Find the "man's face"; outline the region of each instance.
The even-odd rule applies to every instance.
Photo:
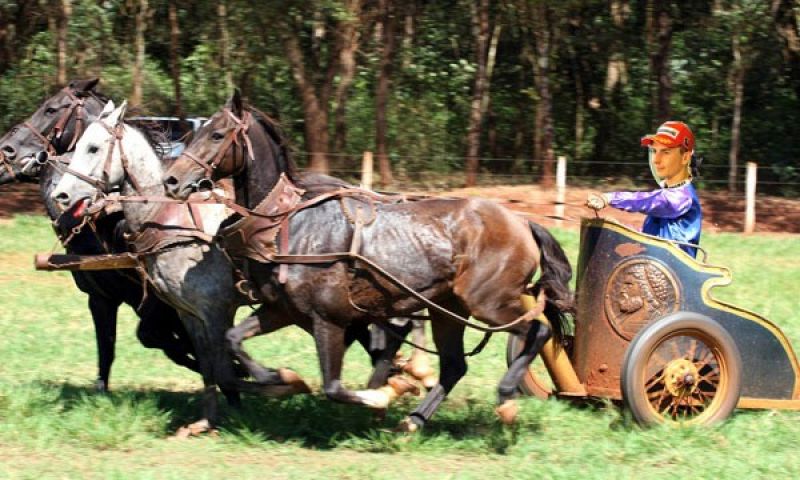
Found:
[[[632,313],[640,309],[644,306],[641,290],[637,281],[629,276],[625,280],[622,284],[619,291],[619,311],[626,313]]]
[[[666,181],[668,186],[676,184],[687,179],[689,175],[687,167],[691,159],[691,152],[687,151],[682,153],[680,147],[670,147],[655,141],[649,148],[650,157],[654,167],[658,176]]]

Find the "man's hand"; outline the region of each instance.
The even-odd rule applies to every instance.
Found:
[[[586,203],[586,206],[595,210],[600,210],[604,208],[609,204],[605,196],[600,194],[590,193],[588,196]]]

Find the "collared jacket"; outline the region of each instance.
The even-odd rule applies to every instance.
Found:
[[[702,213],[700,203],[694,186],[690,182],[677,187],[663,188],[648,192],[613,192],[606,194],[610,206],[625,211],[643,213],[647,215],[642,228],[643,233],[681,242],[699,245],[702,222]],[[679,247],[693,257],[696,257],[696,249],[689,246],[681,245]]]

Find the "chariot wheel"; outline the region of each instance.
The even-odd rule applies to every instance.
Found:
[[[528,370],[519,385],[519,389],[523,394],[536,397],[543,400],[550,398],[554,394],[555,389],[547,371],[541,359],[541,355],[537,355],[536,359],[532,362]],[[507,344],[506,355],[507,365],[510,365],[513,360],[517,356],[524,346],[524,339],[516,335],[510,334]]]
[[[624,403],[629,408],[637,422],[643,425],[663,423],[709,425],[723,420],[731,414],[739,399],[741,382],[741,357],[734,341],[728,332],[717,322],[705,316],[690,312],[677,312],[644,327],[633,339],[626,353],[621,370],[621,386]]]

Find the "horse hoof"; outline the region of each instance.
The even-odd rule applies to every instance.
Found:
[[[364,405],[377,410],[383,410],[387,409],[391,400],[391,393],[380,390],[363,390],[354,392],[361,402]]]
[[[183,427],[180,427],[170,439],[178,440],[200,435],[204,433],[214,436],[218,436],[217,430],[213,428],[207,419],[203,419]]]
[[[413,358],[403,366],[403,371],[409,374],[419,380],[423,380],[427,377],[434,375],[433,369],[431,368],[427,359],[422,360]]]
[[[388,383],[395,392],[397,397],[399,397],[409,393],[415,396],[419,396],[420,392],[419,387],[407,379],[401,376],[393,376],[388,379]]]
[[[502,423],[506,425],[510,425],[514,423],[518,414],[519,408],[517,404],[514,400],[506,400],[504,403],[496,407],[495,411],[499,418]]]
[[[432,375],[427,376],[421,380],[422,383],[426,390],[430,390],[438,384],[438,379],[436,375],[430,374]]]
[[[278,372],[282,381],[287,385],[293,387],[293,393],[297,394],[306,393],[311,393],[311,390],[301,377],[297,373],[290,369],[280,368]]]
[[[415,433],[420,430],[420,426],[416,423],[409,417],[407,417],[401,421],[395,429],[394,431],[398,433],[402,433],[411,434]]]

